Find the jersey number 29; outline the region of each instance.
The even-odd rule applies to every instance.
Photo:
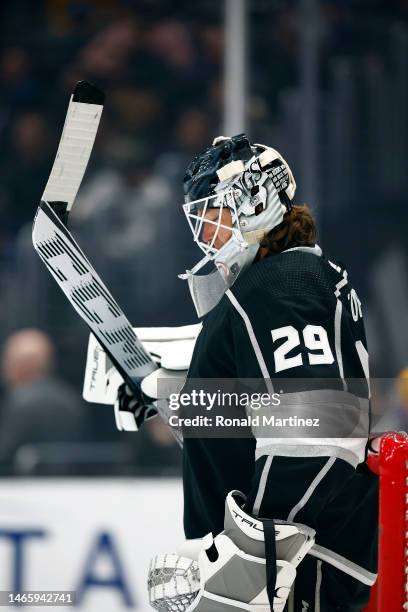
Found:
[[[292,326],[284,326],[271,331],[273,342],[283,338],[287,339],[274,351],[275,367],[275,371],[278,372],[303,365],[303,358],[300,352],[294,356],[290,357],[287,356],[291,350],[301,345],[300,335],[297,329]],[[327,364],[331,364],[335,361],[329,344],[327,332],[322,326],[312,325],[306,325],[302,332],[304,345],[309,350],[307,354],[310,365]]]

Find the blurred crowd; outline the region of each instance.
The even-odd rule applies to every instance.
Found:
[[[117,197],[120,187],[132,191],[151,173],[155,161],[163,153],[177,152],[183,158],[180,162],[180,172],[192,154],[205,145],[221,117],[219,85],[223,35],[220,16],[204,21],[192,28],[188,20],[184,22],[165,13],[161,18],[155,14],[124,2],[36,2],[19,2],[35,15],[38,26],[13,39],[7,26],[9,13],[14,13],[10,2],[3,5],[3,47],[0,60],[0,136],[3,142],[2,155],[0,254],[4,259],[13,250],[17,233],[24,224],[32,220],[33,209],[43,190],[45,178],[49,173],[70,93],[78,80],[86,79],[99,85],[108,95],[100,134],[92,161],[91,172],[95,175],[99,170],[109,169],[111,173],[105,180],[115,184],[104,199]],[[84,214],[89,216],[101,212],[90,207]]]
[[[82,246],[134,325],[182,325],[196,320],[185,285],[176,277],[199,258],[181,212],[183,171],[193,155],[223,130],[224,3],[207,0],[196,2],[160,0],[20,0],[3,2],[0,8],[0,292],[0,340],[3,345],[3,384],[0,407],[0,462],[5,473],[36,473],[42,470],[80,473],[111,469],[115,473],[159,473],[179,470],[179,453],[166,429],[155,419],[138,437],[115,433],[112,412],[105,407],[85,405],[80,396],[88,332],[65,301],[31,247],[30,227],[56,151],[70,93],[78,80],[89,79],[106,91],[106,105],[89,169],[73,210],[71,227]],[[378,214],[378,233],[374,221],[366,231],[365,253],[355,275],[362,282],[378,253],[378,238],[390,211],[380,208],[385,203],[395,211],[402,210],[406,191],[406,170],[400,157],[406,149],[407,121],[399,118],[407,102],[406,59],[400,51],[407,48],[407,2],[378,0],[326,1],[319,3],[319,90],[323,130],[317,135],[324,172],[329,158],[333,166],[321,182],[321,198],[331,202],[330,214],[325,212],[320,220],[324,241],[337,248],[345,215],[368,214],[369,204]],[[301,169],[297,128],[302,107],[301,74],[302,32],[298,1],[249,1],[248,118],[251,138],[280,146],[296,170]],[[392,115],[398,123],[394,140],[387,135],[390,87],[397,94]],[[402,349],[388,375],[395,375],[407,361]],[[387,220],[389,232],[398,234],[400,222]],[[365,178],[376,174],[378,186]],[[377,124],[386,112],[384,129]],[[369,287],[363,288],[363,298],[369,298]],[[375,313],[369,318],[376,330]],[[356,254],[363,248],[356,242]],[[376,363],[382,364],[380,350]]]
[[[148,422],[135,440],[135,434],[118,434],[108,440],[101,436],[95,436],[96,423],[101,420],[96,411],[92,414],[80,397],[78,390],[62,379],[58,372],[58,361],[54,345],[50,337],[40,330],[27,328],[11,334],[4,344],[1,361],[1,372],[4,388],[0,413],[0,475],[70,475],[102,473],[106,475],[127,474],[177,474],[180,461],[180,452],[170,431],[158,417]],[[110,429],[115,430],[113,408],[104,406],[110,418]]]

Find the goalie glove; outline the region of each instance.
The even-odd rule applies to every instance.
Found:
[[[136,395],[131,388],[124,382],[118,389],[117,398],[114,406],[114,410],[116,426],[119,431],[138,431],[144,422],[154,417],[158,414],[154,404],[154,400],[146,395],[141,390]]]

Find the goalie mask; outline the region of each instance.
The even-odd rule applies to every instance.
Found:
[[[217,137],[212,146],[194,158],[188,168],[184,179],[185,201],[183,208],[196,243],[205,255],[195,266],[179,277],[188,281],[190,291],[198,316],[203,316],[213,308],[246,268],[253,262],[264,236],[283,221],[285,213],[290,211],[296,184],[288,164],[276,150],[259,144],[251,145],[244,133],[232,138]],[[196,274],[206,267],[212,268],[208,274]]]

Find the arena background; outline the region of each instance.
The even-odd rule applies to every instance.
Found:
[[[218,135],[247,131],[253,141],[272,144],[289,160],[298,184],[297,203],[308,202],[319,222],[319,243],[327,253],[345,264],[363,303],[374,382],[373,393],[377,411],[408,410],[408,398],[398,392],[392,380],[408,365],[407,149],[408,145],[408,5],[406,0],[250,0],[212,1],[110,0],[5,0],[0,6],[0,291],[0,338],[2,346],[2,375],[0,407],[0,568],[0,590],[27,589],[76,590],[83,609],[147,611],[144,574],[151,553],[173,548],[182,536],[182,516],[179,451],[167,429],[156,419],[136,435],[116,432],[111,408],[83,403],[81,394],[88,330],[73,311],[35,253],[31,243],[31,224],[54,158],[71,90],[80,78],[94,82],[106,91],[106,104],[93,155],[72,214],[71,229],[132,322],[137,326],[180,325],[196,322],[187,287],[176,276],[197,260],[199,255],[181,211],[183,172],[190,158]]]

